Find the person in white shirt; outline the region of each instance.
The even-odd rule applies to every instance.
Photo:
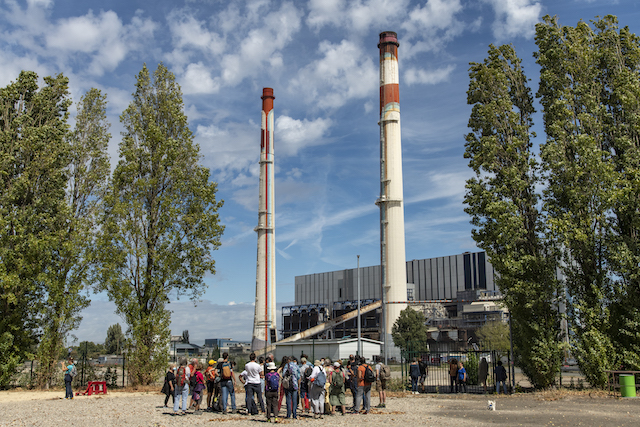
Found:
[[[245,378],[246,403],[248,412],[254,406],[250,404],[254,399],[254,394],[256,395],[259,403],[260,409],[263,413],[265,411],[261,388],[261,378],[264,374],[263,373],[262,366],[256,362],[256,354],[252,352],[250,355],[250,361],[245,366],[246,375]]]

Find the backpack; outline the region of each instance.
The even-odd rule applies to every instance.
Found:
[[[324,388],[324,387],[326,383],[326,373],[323,371],[325,370],[320,369],[320,371],[315,379],[315,385],[319,387]]]
[[[304,372],[304,375],[305,379],[308,379],[311,375],[313,371],[313,367],[309,366],[308,366]]]
[[[183,388],[186,380],[185,375],[185,368],[184,366],[180,366],[177,372],[176,377],[176,382],[177,386],[181,389]]]
[[[190,377],[189,385],[192,390],[195,389],[197,383],[197,379],[196,372],[193,372]]]
[[[364,380],[364,382],[368,383],[372,383],[376,382],[376,377],[369,365],[365,365]]]
[[[343,373],[339,370],[337,370],[332,373],[331,378],[331,383],[332,387],[336,389],[340,389],[343,387],[344,383],[344,378]]]
[[[73,363],[72,368],[69,374],[72,377],[70,378],[75,378],[78,374],[75,363],[74,365]]]
[[[228,361],[224,361],[221,367],[221,375],[223,380],[228,380],[232,378],[232,374],[231,367],[230,363]]]
[[[278,391],[279,383],[279,374],[276,372],[268,372],[265,377],[265,390],[271,392],[276,392]]]
[[[389,366],[382,364],[380,368],[380,379],[385,380],[389,380],[391,377],[391,372]]]
[[[208,382],[209,381],[214,381],[216,376],[215,373],[215,368],[214,368],[211,366],[209,366],[205,371],[205,376]]]
[[[293,384],[291,376],[291,372],[287,369],[284,373],[282,381],[282,385],[283,389],[288,390],[292,389],[293,388]]]

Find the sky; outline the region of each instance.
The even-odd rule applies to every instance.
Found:
[[[544,15],[556,15],[564,26],[612,13],[635,33],[640,33],[640,5],[630,0],[317,0],[299,1],[263,0],[114,0],[110,1],[0,0],[0,87],[16,80],[21,70],[33,70],[41,77],[62,73],[68,77],[73,103],[94,86],[107,95],[111,137],[109,151],[113,168],[117,164],[122,128],[118,117],[131,101],[137,74],[145,63],[153,71],[163,61],[181,85],[186,113],[205,165],[218,185],[218,199],[225,200],[219,216],[225,230],[221,246],[214,254],[216,273],[205,278],[207,289],[198,303],[171,295],[172,331],[176,335],[188,328],[192,342],[201,344],[205,338],[251,339],[255,293],[259,172],[261,88],[273,87],[275,116],[276,274],[278,307],[294,304],[294,276],[356,267],[358,254],[361,267],[380,264],[379,210],[374,203],[379,195],[379,32],[398,32],[406,247],[407,260],[443,256],[478,250],[471,236],[471,226],[463,204],[465,181],[473,175],[462,155],[471,107],[466,104],[469,62],[483,62],[490,44],[513,44],[536,93],[539,70],[531,54],[535,51],[534,26]],[[109,324],[124,323],[105,294],[90,294],[92,303],[70,340],[103,342]],[[541,114],[535,116],[539,144],[544,137]]]

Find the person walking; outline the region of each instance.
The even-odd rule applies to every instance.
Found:
[[[168,402],[170,395],[175,403],[175,379],[176,365],[170,365],[165,377],[164,383],[161,392],[166,395],[164,402],[164,407],[168,407]]]

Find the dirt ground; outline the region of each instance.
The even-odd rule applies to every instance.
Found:
[[[504,425],[509,426],[640,426],[640,400],[614,398],[602,393],[576,392],[526,393],[504,396],[458,394],[454,395],[418,395],[395,393],[388,398],[387,407],[382,409],[373,408],[369,415],[325,416],[323,420],[316,420],[306,414],[299,414],[299,420],[282,419],[280,423],[291,424],[300,423],[311,426],[334,426],[385,425],[470,426]],[[130,392],[122,391],[110,392],[105,396],[78,396],[71,401],[63,400],[64,391],[59,390],[46,392],[34,391],[0,391],[0,426],[84,426],[89,425],[112,426],[148,426],[211,425],[211,422],[224,421],[226,425],[243,425],[266,421],[264,416],[228,415],[206,412],[195,414],[191,412],[184,416],[172,415],[172,408],[163,408],[164,395],[154,392]],[[236,393],[236,401],[239,409],[244,402],[244,394]],[[496,411],[487,410],[488,399],[496,401]],[[372,391],[372,407],[378,404],[377,394]],[[283,404],[280,416],[285,417],[287,407]],[[346,403],[352,403],[349,396]]]

